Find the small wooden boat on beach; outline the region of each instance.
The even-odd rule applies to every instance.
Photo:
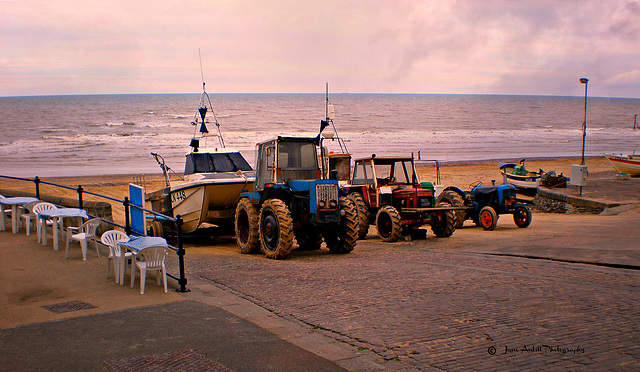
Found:
[[[618,172],[619,173],[625,173],[631,176],[640,176],[640,155],[628,155],[604,154],[604,155]]]
[[[520,164],[506,163],[498,163],[501,174],[502,173],[505,184],[510,184],[516,187],[517,190],[525,195],[530,194],[535,194],[542,178],[545,173],[541,168],[536,172],[527,170],[525,167],[525,159],[521,159]]]

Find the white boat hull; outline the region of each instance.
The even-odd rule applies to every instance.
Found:
[[[640,155],[623,155],[605,154],[605,156],[614,167],[619,173],[626,173],[632,176],[640,176]]]
[[[182,229],[184,233],[193,232],[204,223],[218,224],[224,220],[228,221],[233,219],[238,201],[242,190],[253,191],[254,183],[253,177],[242,178],[234,174],[224,178],[217,174],[213,179],[205,175],[191,178],[183,182],[174,183],[169,187],[148,195],[147,199],[151,202],[152,210],[175,217],[180,216],[183,221]]]

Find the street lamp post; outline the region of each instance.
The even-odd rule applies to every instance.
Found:
[[[585,95],[584,112],[583,133],[582,150],[581,165],[585,165],[585,144],[586,138],[587,116],[587,92],[589,79],[587,78],[580,78],[580,82],[585,85]]]
[[[585,185],[587,171],[585,163],[585,143],[586,139],[587,117],[587,93],[589,78],[580,78],[580,83],[585,85],[585,94],[584,115],[583,128],[582,149],[581,166],[579,166],[579,172],[576,174],[580,174],[579,189],[580,187],[580,196],[582,196],[583,188],[584,183]],[[572,173],[572,179],[574,176]]]

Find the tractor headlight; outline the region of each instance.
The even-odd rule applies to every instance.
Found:
[[[329,204],[330,206],[330,208],[334,209],[338,207],[338,204],[336,200],[331,200]]]
[[[323,200],[322,200],[318,202],[318,206],[320,209],[324,209],[326,205],[326,202]]]

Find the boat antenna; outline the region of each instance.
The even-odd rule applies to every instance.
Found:
[[[328,93],[328,82],[326,83],[325,104],[325,120],[321,120],[321,132],[327,125],[331,124],[334,132],[334,136],[331,140],[337,140],[340,147],[341,153],[348,153],[348,149],[347,149],[345,141],[338,135],[336,127],[333,118],[335,115],[334,107],[332,103],[330,103]]]
[[[220,145],[223,149],[225,147],[224,140],[221,133],[220,126],[215,113],[209,96],[206,91],[202,63],[200,48],[198,50],[200,65],[203,90],[200,99],[200,105],[191,124],[195,126],[194,131],[194,135],[190,144],[194,152],[198,152],[199,142],[199,138],[206,138],[209,132],[206,125],[208,121],[206,118],[207,111],[210,109],[214,119],[214,123],[217,128],[217,132],[216,136],[218,137]],[[199,131],[200,137],[196,138]],[[199,130],[198,128],[198,124],[200,124]]]

